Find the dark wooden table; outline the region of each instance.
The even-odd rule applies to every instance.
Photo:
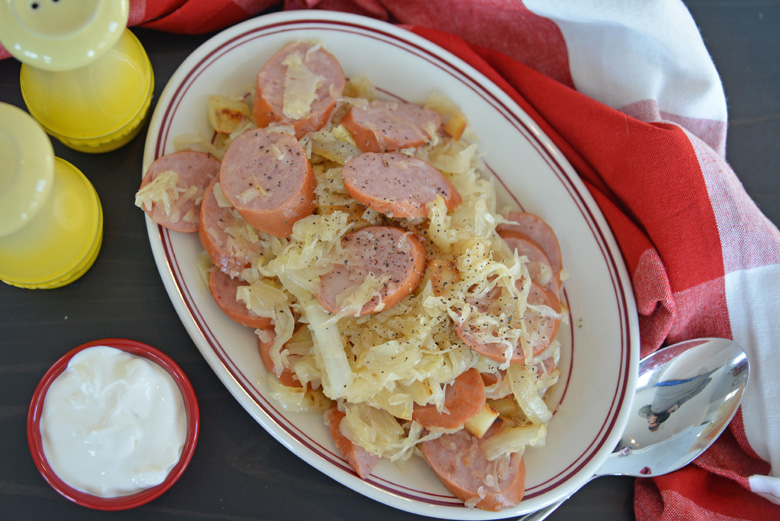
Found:
[[[104,213],[104,242],[97,262],[83,278],[61,289],[45,291],[24,290],[0,284],[0,505],[0,518],[12,520],[56,519],[60,521],[113,519],[159,521],[206,519],[232,521],[244,520],[421,519],[365,498],[316,471],[275,441],[238,405],[205,362],[178,319],[161,282],[152,255],[142,213],[132,203],[140,178],[145,131],[118,151],[99,155],[79,154],[55,142],[55,154],[75,164],[93,183],[102,201]],[[123,337],[143,341],[164,350],[180,364],[194,385],[201,409],[202,427],[198,447],[187,471],[172,489],[148,505],[122,513],[106,513],[84,509],[60,497],[43,480],[30,458],[26,436],[26,415],[32,392],[47,368],[66,351],[85,342],[106,337]],[[687,2],[723,80],[730,113],[727,158],[749,192],[769,218],[780,224],[780,64],[776,57],[780,47],[780,3],[773,1],[727,2],[720,0],[691,0]],[[550,519],[609,520],[633,520],[633,479],[612,477],[593,481],[562,506]],[[146,30],[134,30],[150,56],[156,76],[155,100],[180,62],[208,37],[163,34]],[[19,63],[13,59],[0,61],[0,101],[24,107],[19,88]]]

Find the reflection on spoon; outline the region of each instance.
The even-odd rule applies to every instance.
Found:
[[[748,381],[749,362],[745,351],[733,340],[707,338],[683,342],[662,349],[648,356],[640,362],[631,418],[617,447],[591,479],[605,475],[622,475],[640,477],[653,477],[672,472],[688,464],[708,448],[728,425],[740,405]],[[520,518],[523,521],[542,521],[562,503],[565,499]]]

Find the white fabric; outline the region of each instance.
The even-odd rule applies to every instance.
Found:
[[[659,110],[686,117],[727,121],[727,109],[721,81],[692,18],[685,6],[679,0],[580,0],[576,1],[554,0],[525,0],[524,4],[536,14],[553,20],[561,30],[567,45],[572,78],[577,90],[614,108],[620,108],[638,101],[650,99],[657,101]]]
[[[780,433],[776,427],[780,424],[780,407],[777,402],[780,395],[779,362],[774,352],[764,347],[778,344],[778,311],[780,307],[780,294],[771,290],[780,286],[780,267],[774,265],[735,272],[726,275],[726,298],[732,326],[733,339],[746,348],[751,365],[749,387],[742,404],[745,433],[752,448],[763,459],[771,464],[771,477],[756,476],[750,477],[751,489],[755,483],[762,495],[774,494],[772,501],[780,505]]]
[[[755,475],[749,478],[750,487],[753,492],[776,504],[780,504],[780,482],[777,478]]]

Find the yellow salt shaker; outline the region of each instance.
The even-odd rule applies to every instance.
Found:
[[[49,289],[63,286],[81,277],[93,264],[100,249],[103,233],[103,213],[96,191],[87,178],[71,164],[55,156],[50,140],[39,124],[24,111],[10,104],[0,103],[0,280],[8,284],[28,289]]]
[[[139,41],[126,27],[129,11],[129,0],[0,0],[0,41],[13,56],[22,62],[20,81],[23,98],[30,113],[48,133],[69,147],[82,152],[95,153],[111,151],[124,145],[138,134],[149,112],[154,86],[153,72],[148,56]]]

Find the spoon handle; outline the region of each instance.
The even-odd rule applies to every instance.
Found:
[[[567,496],[562,499],[556,502],[546,506],[538,510],[525,515],[520,517],[515,521],[541,521],[545,519],[569,498],[571,496]]]
[[[562,498],[556,502],[546,506],[536,511],[524,515],[518,518],[516,521],[541,521],[548,517],[553,512],[574,494],[574,491],[572,493]],[[589,477],[587,481],[583,485],[583,486],[598,477],[605,474],[597,473]]]

